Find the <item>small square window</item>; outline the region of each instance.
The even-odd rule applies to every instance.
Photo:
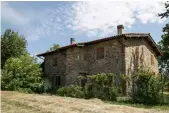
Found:
[[[104,59],[104,48],[103,47],[101,48],[97,48],[96,51],[96,59]]]
[[[56,66],[57,64],[57,60],[56,56],[53,60],[53,66]]]
[[[77,60],[80,60],[80,55],[78,53],[77,57]]]

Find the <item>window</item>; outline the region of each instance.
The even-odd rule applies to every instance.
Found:
[[[104,48],[103,47],[101,48],[97,48],[96,53],[96,59],[103,59],[104,57]]]
[[[154,57],[155,56],[151,55],[151,65],[154,65]]]
[[[80,55],[78,53],[77,57],[77,60],[80,60]]]
[[[77,57],[77,60],[81,60],[81,56],[80,52],[78,52],[76,53]]]
[[[59,76],[55,76],[55,84],[56,86],[60,86],[61,84],[61,77]]]
[[[57,64],[57,60],[56,56],[53,60],[53,66],[56,66]]]

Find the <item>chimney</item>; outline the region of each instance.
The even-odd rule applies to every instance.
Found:
[[[70,44],[75,44],[75,39],[73,38],[70,39]]]
[[[124,32],[124,26],[122,25],[118,25],[117,28],[117,35],[122,35]]]

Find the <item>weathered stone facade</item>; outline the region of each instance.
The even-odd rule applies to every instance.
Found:
[[[122,35],[120,36],[114,37],[110,37],[105,40],[93,42],[94,43],[84,43],[79,46],[76,44],[66,48],[50,53],[46,53],[42,55],[40,55],[45,57],[45,67],[44,72],[47,77],[51,80],[54,88],[55,86],[55,76],[60,76],[61,78],[61,86],[67,85],[74,84],[78,83],[78,76],[84,74],[89,75],[101,73],[114,73],[118,76],[121,74],[125,74],[125,75],[130,77],[135,70],[142,66],[149,68],[156,73],[158,73],[158,64],[157,59],[158,53],[150,43],[145,37],[146,36],[139,35],[130,37],[131,36]],[[97,59],[96,56],[96,52],[97,48],[104,48],[104,58],[102,59]],[[57,65],[54,66],[52,65],[55,60],[57,60]],[[127,84],[128,90],[132,86],[128,83]],[[147,38],[149,36],[147,35],[146,35]]]
[[[97,44],[93,44],[88,46],[80,47],[81,48],[77,47],[68,49],[66,53],[67,53],[66,74],[67,84],[77,83],[77,76],[80,75],[82,74],[80,73],[85,73],[88,75],[90,75],[100,73],[109,73],[111,72],[119,74],[122,73],[122,47],[118,41],[116,40],[112,40],[110,41],[104,42]],[[104,47],[104,59],[96,59],[96,49],[100,47]]]
[[[125,72],[124,74],[131,78],[132,74],[136,71],[141,67],[154,72],[157,74],[158,72],[158,62],[156,53],[153,49],[151,45],[149,44],[145,38],[126,38],[128,39],[123,40],[123,42],[125,46]],[[132,79],[129,80],[131,81],[128,81],[126,85],[127,85],[127,92],[129,93],[131,91],[132,87]],[[152,63],[153,61],[153,65]]]

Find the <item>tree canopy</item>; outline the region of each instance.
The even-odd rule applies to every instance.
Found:
[[[24,37],[25,36],[21,36],[17,33],[19,32],[15,32],[10,29],[6,29],[3,35],[1,35],[1,67],[2,69],[7,59],[9,59],[11,57],[18,57],[20,56],[28,53],[26,49],[27,42]]]
[[[168,0],[165,4],[165,9],[167,10],[163,13],[162,13],[158,15],[162,18],[166,17],[167,19],[169,16],[169,2]]]
[[[52,48],[51,46],[50,49],[47,51],[53,51],[59,48],[60,47],[59,44],[53,44]]]
[[[4,69],[2,70],[1,83],[2,90],[15,90],[19,91],[34,92],[38,92],[40,88],[42,85],[42,77],[40,65],[37,63],[35,59],[28,55],[24,55],[17,58],[9,58],[6,62],[4,66]]]
[[[159,41],[159,46],[162,52],[163,52],[163,56],[161,56],[159,60],[160,72],[165,75],[169,78],[169,23],[167,23],[163,29],[164,34],[160,37],[162,38],[160,42]],[[167,2],[166,1],[165,6],[166,11],[163,13],[162,13],[158,15],[162,18],[168,18],[169,16],[169,2]]]

